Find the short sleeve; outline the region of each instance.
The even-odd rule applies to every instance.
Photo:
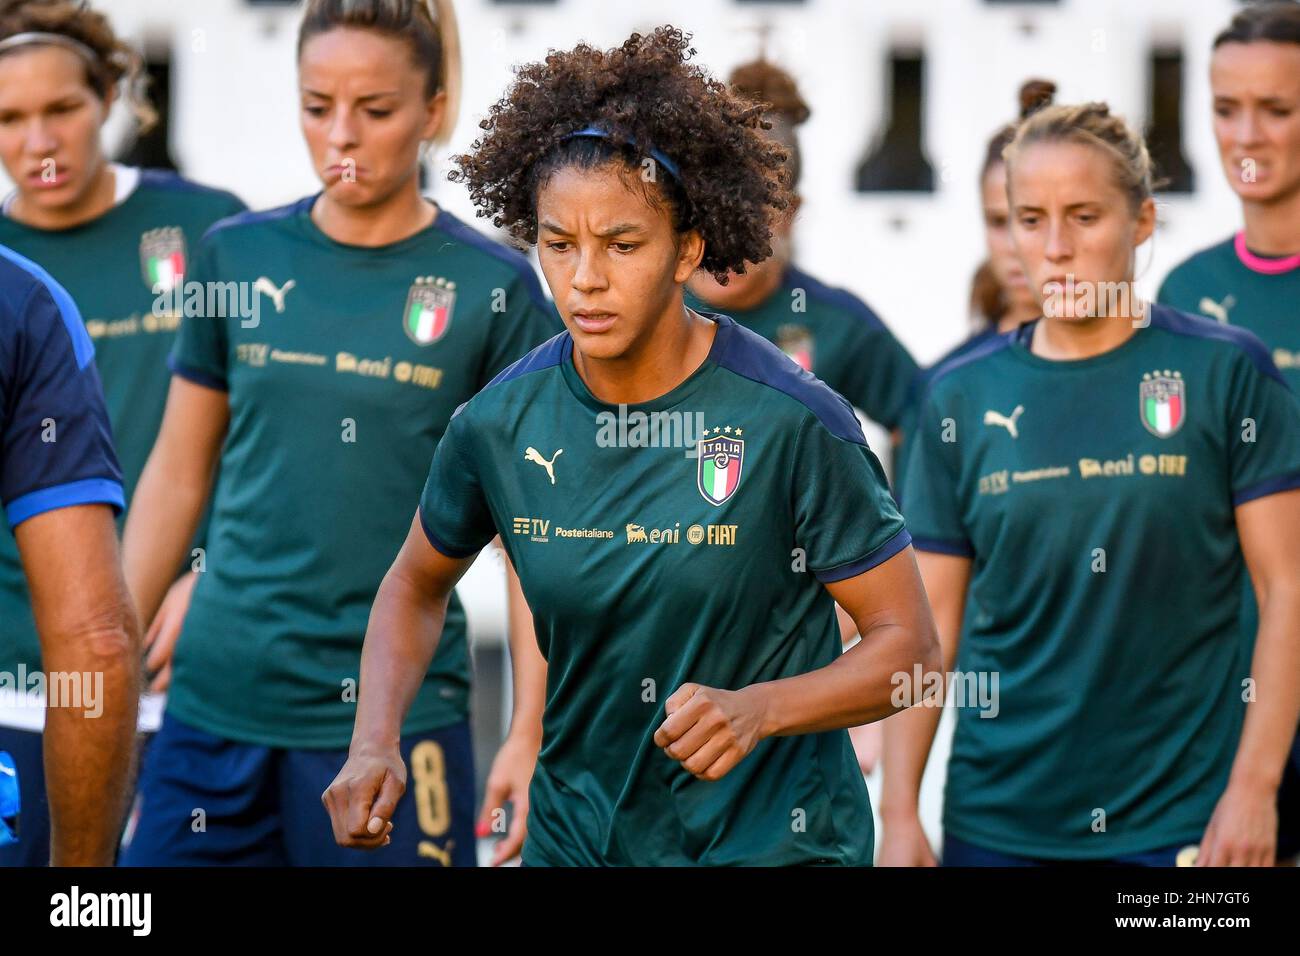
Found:
[[[864,411],[869,418],[891,430],[903,425],[920,369],[910,354],[885,325],[870,312],[871,321],[855,316],[846,316],[846,321],[852,321],[857,328],[847,344],[846,369],[843,383],[827,383],[837,388],[853,404]]]
[[[86,504],[108,504],[119,512],[124,508],[121,471],[115,452],[101,384],[93,359],[93,347],[75,305],[65,291],[51,280],[36,284],[20,306],[11,333],[0,352],[0,458],[0,499],[12,528],[29,518],[54,509]]]
[[[505,292],[505,309],[494,315],[493,327],[488,339],[479,384],[480,388],[487,384],[501,371],[547,340],[563,330],[563,325],[553,305],[546,299],[534,274],[529,270],[521,272],[518,278]]]
[[[852,440],[833,434],[818,418],[809,415],[801,427],[794,444],[793,488],[794,492],[795,542],[806,554],[807,564],[821,583],[830,583],[857,576],[879,565],[907,547],[911,540],[887,487],[884,470],[859,433]]]
[[[907,464],[902,496],[915,548],[919,550],[966,557],[973,556],[973,549],[963,522],[958,488],[959,462],[957,458],[957,441],[944,441],[947,430],[943,414],[931,392],[923,404],[909,438],[910,452]]]
[[[483,490],[477,465],[478,457],[470,446],[471,430],[462,406],[454,416],[437,446],[419,505],[419,515],[428,540],[435,549],[451,558],[465,558],[475,554],[490,542],[497,533]]]
[[[1264,348],[1260,346],[1257,356],[1247,357],[1244,352],[1234,369],[1230,407],[1235,411],[1227,424],[1233,506],[1264,496],[1300,487],[1300,401],[1285,383]]]
[[[228,350],[227,319],[221,311],[207,314],[207,295],[194,294],[194,290],[207,290],[209,282],[217,281],[214,246],[210,232],[199,244],[184,278],[184,312],[168,364],[173,373],[198,385],[227,391]],[[213,296],[213,304],[226,303],[226,295]]]

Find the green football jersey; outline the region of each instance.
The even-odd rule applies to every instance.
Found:
[[[1245,244],[1244,232],[1196,254],[1170,272],[1160,287],[1157,301],[1185,312],[1204,315],[1222,323],[1249,329],[1267,345],[1274,361],[1293,391],[1300,391],[1300,255],[1271,258],[1252,253]]]
[[[166,363],[180,317],[155,307],[154,285],[165,292],[183,269],[187,254],[214,222],[245,209],[230,193],[197,185],[171,172],[121,168],[117,176],[138,178],[133,190],[104,214],[89,222],[63,230],[37,229],[0,214],[0,242],[41,265],[72,295],[95,347],[95,361],[101,377],[128,503],[158,432],[170,378]],[[26,583],[13,535],[7,526],[0,530],[0,670],[10,670],[22,663],[32,672],[40,668],[40,647],[30,609]]]
[[[871,308],[847,290],[832,288],[791,265],[786,269],[780,287],[759,306],[745,310],[729,310],[729,317],[774,343],[800,366],[833,388],[874,421],[890,430],[900,426],[912,396],[919,369],[912,357]],[[687,305],[698,310],[711,308],[699,298],[688,294]]]
[[[955,686],[962,689],[945,794],[944,828],[960,839],[1003,852],[1048,858],[1102,859],[1199,840],[1226,783],[1239,738],[1250,664],[1236,635],[1244,566],[1234,520],[1235,505],[1300,485],[1300,403],[1284,383],[1261,343],[1251,334],[1155,305],[1149,325],[1106,354],[1075,361],[1048,361],[1028,349],[1036,322],[985,344],[934,374],[922,411],[903,499],[917,549],[972,557],[972,574]],[[974,706],[968,689],[983,681],[996,693]]]
[[[1243,231],[1235,236],[1188,258],[1168,275],[1159,289],[1158,301],[1183,311],[1202,314],[1223,323],[1242,327],[1256,334],[1270,349],[1274,362],[1294,392],[1300,393],[1300,255],[1269,258],[1250,252]],[[1258,615],[1253,589],[1247,580],[1243,591],[1242,636],[1252,648],[1257,635]]]
[[[443,209],[431,226],[397,243],[371,248],[346,245],[328,238],[311,220],[312,196],[278,210],[235,217],[209,233],[196,251],[172,368],[187,380],[228,391],[230,416],[209,528],[206,570],[197,583],[175,654],[168,709],[181,719],[225,738],[264,745],[302,748],[347,746],[352,733],[361,647],[374,594],[405,538],[432,453],[454,412],[500,370],[561,328],[526,259],[480,235]],[[469,679],[464,610],[453,601],[445,636],[403,728],[406,733],[429,731],[465,718]]]
[[[708,358],[684,382],[656,400],[629,406],[610,406],[593,396],[574,368],[572,338],[562,333],[507,370],[456,414],[433,460],[419,510],[432,546],[453,557],[472,555],[499,532],[521,579],[548,669],[542,746],[530,789],[529,829],[522,857],[528,865],[871,864],[872,810],[846,730],[766,739],[719,782],[699,781],[655,745],[652,735],[666,718],[664,702],[685,682],[730,689],[802,674],[833,662],[841,650],[833,603],[823,584],[859,575],[907,547],[910,540],[852,410],[844,400],[762,338],[722,315],[704,313],[718,325]]]

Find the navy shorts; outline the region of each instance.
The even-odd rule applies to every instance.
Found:
[[[945,835],[942,856],[942,866],[949,867],[1019,867],[1097,865],[1107,866],[1171,867],[1176,865],[1176,857],[1185,844],[1100,860],[1062,860],[1035,858],[1009,854],[972,844],[949,835]]]
[[[284,749],[234,742],[183,723],[168,712],[147,754],[120,861],[123,866],[475,866],[476,862],[473,758],[468,720],[433,731],[401,737],[400,750],[408,769],[407,787],[393,816],[392,843],[375,851],[338,847],[321,796],[347,760],[347,749]]]

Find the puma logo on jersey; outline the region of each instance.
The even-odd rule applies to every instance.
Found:
[[[984,425],[996,425],[1006,428],[1013,439],[1018,438],[1017,422],[1018,418],[1024,411],[1023,405],[1017,405],[1009,417],[992,410],[986,410],[983,421]]]
[[[0,765],[0,772],[8,776],[16,777],[16,772],[14,769]]]
[[[454,844],[453,840],[448,841],[446,848],[439,848],[433,841],[421,840],[417,846],[417,853],[420,858],[426,858],[437,859],[445,867],[452,867],[451,850]]]
[[[530,446],[526,450],[524,460],[536,463],[545,469],[550,479],[551,484],[555,485],[555,478],[553,468],[554,461],[563,451],[562,447],[556,451],[550,460],[545,459],[535,448]]]
[[[283,313],[285,308],[285,296],[297,285],[295,280],[289,280],[281,287],[277,288],[269,278],[264,276],[258,278],[254,284],[254,291],[263,293],[272,299],[276,313]]]
[[[1202,313],[1217,320],[1220,324],[1229,324],[1228,312],[1235,303],[1235,297],[1230,294],[1224,298],[1220,304],[1208,297],[1202,297],[1198,307]]]

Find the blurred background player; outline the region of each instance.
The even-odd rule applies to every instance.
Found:
[[[206,571],[200,576],[175,650],[168,708],[142,772],[139,821],[123,859],[128,865],[253,864],[328,865],[474,865],[474,779],[467,717],[469,672],[463,608],[453,601],[447,640],[425,673],[399,745],[416,783],[398,810],[401,841],[375,858],[338,848],[319,805],[320,795],[344,762],[356,705],[358,662],[371,601],[404,532],[435,447],[454,411],[495,374],[559,328],[525,259],[493,243],[420,195],[421,152],[452,128],[459,88],[459,52],[451,6],[403,0],[311,0],[298,33],[302,128],[323,192],[274,211],[240,216],[211,231],[198,248],[189,278],[251,288],[261,312],[250,317],[228,303],[184,320],[172,360],[174,376],[161,432],[142,478],[124,541],[128,578],[142,614],[152,615],[208,495],[213,465],[220,459]],[[536,730],[527,746],[506,746],[518,790],[526,784],[538,745]],[[206,809],[207,832],[191,829],[193,807]]]
[[[772,228],[772,256],[758,263],[746,263],[743,272],[729,272],[724,285],[702,270],[688,282],[687,306],[719,310],[776,344],[799,365],[836,390],[870,418],[890,431],[896,445],[901,439],[901,427],[919,369],[909,353],[867,304],[848,290],[831,287],[795,266],[793,225],[801,200],[796,190],[790,208],[775,218]],[[793,191],[798,189],[802,165],[797,129],[812,113],[789,72],[764,58],[736,66],[727,81],[735,92],[764,105],[764,120],[772,124],[765,133],[786,151],[784,170]],[[870,773],[879,754],[879,725],[874,723],[850,731],[863,773]],[[838,610],[843,639],[848,643],[858,635],[850,615]]]
[[[244,208],[231,194],[198,186],[171,173],[123,166],[106,159],[100,131],[117,96],[126,94],[142,130],[155,119],[139,87],[140,56],[118,38],[105,17],[81,4],[62,0],[27,0],[0,8],[0,159],[16,188],[0,205],[0,242],[41,265],[71,294],[97,348],[97,359],[128,502],[157,433],[170,376],[165,363],[180,317],[169,309],[154,309],[158,294],[171,292],[185,270],[186,255],[211,223]],[[0,669],[12,672],[21,664],[32,674],[41,669],[40,649],[14,536],[0,530]],[[0,725],[39,735],[42,710],[0,705]],[[38,841],[43,804],[32,799],[23,814],[29,834]],[[158,707],[144,707],[141,729],[157,729]],[[185,590],[193,580],[188,574],[175,587]]]
[[[1263,3],[1241,11],[1215,39],[1210,74],[1213,99],[1215,137],[1226,179],[1241,200],[1244,227],[1229,238],[1196,254],[1171,272],[1160,287],[1159,300],[1183,311],[1201,314],[1255,332],[1272,351],[1273,360],[1293,390],[1300,390],[1300,3]],[[1279,859],[1293,862],[1300,853],[1300,736],[1296,737],[1279,789]],[[1253,644],[1258,623],[1256,597],[1249,585],[1242,596],[1243,637]]]
[[[790,207],[773,220],[772,256],[759,263],[746,263],[743,272],[728,272],[724,285],[702,270],[689,281],[687,305],[720,310],[774,343],[802,367],[831,386],[874,421],[891,430],[897,440],[897,431],[910,398],[918,368],[912,357],[869,306],[847,290],[833,288],[801,270],[793,263],[794,247],[793,223],[801,200],[796,191]],[[802,165],[796,128],[811,115],[791,74],[763,58],[738,66],[728,79],[733,90],[765,106],[764,119],[773,125],[764,132],[787,152],[784,170],[792,189],[797,189]]]
[[[1277,784],[1300,707],[1300,406],[1255,336],[1160,306],[1150,308],[1133,294],[1135,251],[1155,229],[1151,166],[1144,142],[1103,104],[1046,107],[1023,121],[1006,153],[1013,240],[1046,317],[985,344],[936,372],[921,415],[904,500],[945,651],[945,670],[976,678],[999,675],[991,698],[972,702],[970,680],[955,684],[959,713],[945,791],[944,865],[1031,865],[1072,860],[1167,866],[1196,854],[1201,865],[1270,865],[1275,857]],[[883,864],[934,862],[916,814],[917,792],[940,710],[919,708],[886,724]],[[1264,601],[1254,661],[1245,661],[1238,638],[1237,599],[1247,567]],[[1240,430],[1246,418],[1259,425],[1248,437]]]
[[[405,778],[394,736],[440,637],[447,598],[477,552],[499,532],[520,576],[549,665],[543,747],[532,782],[525,865],[871,864],[873,839],[869,798],[844,728],[891,714],[889,673],[937,664],[937,646],[906,533],[850,405],[765,340],[724,315],[684,308],[684,284],[699,268],[721,277],[769,253],[770,221],[789,203],[780,150],[759,131],[760,111],[690,63],[689,37],[666,25],[605,52],[584,44],[517,69],[516,83],[493,108],[472,154],[456,158],[473,198],[522,240],[539,243],[539,259],[567,329],[499,377],[457,413],[435,455],[417,516],[376,600],[362,663],[363,685],[381,690],[362,697],[348,763],[324,795],[338,840],[349,846],[379,846]],[[697,442],[592,442],[603,417],[629,405],[642,413],[700,414],[711,434]],[[848,608],[865,637],[842,654],[834,604]],[[791,563],[792,543],[806,554],[806,566]],[[548,515],[549,531],[519,517]]]
[[[129,795],[140,679],[139,630],[122,577],[113,513],[123,507],[121,473],[112,448],[110,428],[93,359],[93,347],[71,298],[42,268],[0,246],[0,496],[26,575],[39,650],[34,670],[43,666],[52,683],[42,732],[0,727],[0,751],[12,759],[0,761],[9,786],[16,782],[20,803],[15,834],[9,821],[0,824],[0,866],[112,865]],[[16,695],[9,703],[15,710],[23,703]],[[28,700],[26,705],[39,710],[42,702]],[[14,688],[23,696],[30,684]]]
[[[997,131],[987,144],[979,178],[981,207],[987,256],[977,269],[971,287],[971,311],[977,325],[972,335],[935,364],[935,368],[977,347],[995,335],[1008,332],[1040,316],[1041,310],[1027,279],[1011,238],[1010,214],[1006,188],[1006,168],[1002,153],[1014,137],[1018,123],[1009,123]],[[1039,79],[1025,81],[1020,90],[1020,122],[1052,102],[1056,88],[1052,82]]]

